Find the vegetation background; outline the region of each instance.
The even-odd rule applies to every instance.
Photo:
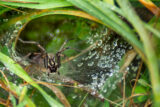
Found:
[[[144,107],[152,106],[159,107],[160,103],[160,69],[159,67],[160,53],[159,49],[160,45],[160,23],[159,17],[160,15],[160,7],[159,9],[160,2],[157,0],[85,0],[0,0],[0,34],[1,39],[0,52],[0,96],[0,106],[27,106],[31,107],[38,106],[48,106],[59,107],[64,106],[68,107],[73,106],[79,107],[96,106],[104,107],[115,106],[146,106]],[[85,41],[89,36],[91,39],[90,32],[100,34],[105,25],[107,28],[107,35],[118,35],[113,39],[122,38],[134,48],[130,51],[125,53],[124,57],[119,62],[119,66],[120,68],[118,73],[105,80],[103,90],[93,90],[78,82],[67,77],[63,77],[62,75],[56,75],[54,81],[46,75],[43,76],[48,79],[47,82],[27,74],[29,70],[34,72],[39,76],[44,74],[35,71],[38,71],[36,66],[29,68],[28,63],[31,63],[23,57],[30,52],[37,52],[40,50],[34,45],[25,45],[19,42],[17,38],[22,38],[25,40],[29,40],[36,41],[42,45],[46,50],[49,53],[55,54],[66,40],[69,40],[66,45],[75,49],[71,50],[67,50],[63,53],[72,60],[74,60],[74,56],[79,55],[79,49],[82,53],[90,47]],[[135,78],[128,76],[128,79],[126,76],[127,67],[134,61],[136,54],[141,58]],[[122,80],[122,81],[119,84],[116,82],[118,88],[114,89],[107,86],[114,81]],[[107,94],[103,94],[104,89],[108,89]],[[61,69],[62,73],[66,69],[65,66]],[[119,78],[115,78],[117,74]],[[65,62],[65,58],[63,58],[64,63]],[[111,80],[111,83],[107,82]]]

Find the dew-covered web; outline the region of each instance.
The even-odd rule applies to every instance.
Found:
[[[91,30],[85,43],[88,44],[88,47],[77,54],[78,57],[76,57],[72,60],[62,64],[61,68],[59,69],[60,75],[71,78],[72,79],[77,81],[85,86],[90,87],[92,90],[101,91],[104,93],[108,93],[108,88],[116,89],[116,84],[122,80],[122,75],[119,74],[120,66],[119,68],[119,63],[122,59],[122,58],[126,53],[127,51],[132,49],[132,46],[130,45],[118,35],[112,31],[107,29],[107,28],[103,26],[101,30]],[[14,43],[15,39],[18,34],[19,29],[23,26],[21,22],[17,22],[5,35],[1,40],[2,45],[6,46],[8,49],[10,56],[17,62],[22,59],[22,56],[19,56],[19,55],[15,50],[12,43]],[[30,75],[34,78],[41,79],[39,80],[50,82],[56,82],[56,79],[51,76],[48,76],[47,73],[41,72],[43,70],[37,70],[32,67],[32,71],[34,71],[33,75]],[[127,69],[129,75],[129,72],[137,71],[138,67],[138,62],[134,63],[131,63],[129,67]],[[28,62],[24,60],[23,64],[27,66],[25,62]],[[10,75],[14,75],[14,74],[10,72]],[[94,91],[93,92],[92,94],[94,94]]]
[[[3,34],[1,39],[0,40],[0,45],[2,46],[1,49],[2,52],[7,55],[15,61],[15,63],[21,60],[22,59],[20,55],[19,57],[19,55],[15,50],[15,40],[17,36],[20,29],[22,28],[23,24],[21,21],[17,21],[15,24],[10,26],[4,34]],[[13,78],[9,78],[12,80],[9,80],[15,83],[18,83],[17,79],[18,77],[12,72],[8,72],[8,71],[4,73],[8,76],[6,77],[10,77],[10,76]],[[0,68],[2,71],[6,71],[8,69],[4,66],[0,66]],[[28,64],[25,60],[24,63],[24,64]]]
[[[15,24],[9,27],[6,33],[4,33],[0,41],[1,41],[1,44],[2,46],[7,48],[9,50],[7,50],[9,54],[9,56],[11,56],[15,61],[20,60],[20,57],[18,57],[17,52],[15,50],[15,43],[14,45],[15,41],[15,40],[17,36],[19,31],[22,27],[23,25],[21,21],[17,21]]]
[[[104,85],[106,82],[107,79],[108,86],[106,87],[116,89],[115,88],[118,81],[119,83],[122,79],[122,75],[119,75],[119,69],[120,71],[119,62],[120,62],[127,51],[132,49],[132,46],[130,45],[119,36],[111,31],[104,27],[102,30],[95,32],[90,32],[90,35],[87,40],[86,43],[90,45],[87,52],[74,59],[68,63],[64,64],[64,67],[63,65],[62,70],[65,70],[65,72],[67,67],[67,73],[64,75],[66,75],[83,84],[86,86],[89,86],[91,89],[96,90],[103,91],[104,93],[108,91],[107,90],[106,88],[104,90]],[[132,63],[130,67],[127,68],[128,71],[136,71],[138,67],[136,66],[139,64],[136,64]]]

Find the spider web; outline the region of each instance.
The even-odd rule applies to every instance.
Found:
[[[132,46],[131,46],[118,35],[104,27],[103,26],[101,30],[91,30],[86,41],[85,42],[89,47],[83,50],[82,51],[79,56],[70,61],[63,64],[59,70],[62,76],[63,75],[79,82],[85,86],[89,86],[92,90],[99,91],[105,94],[108,93],[107,97],[111,93],[111,89],[112,90],[116,89],[116,84],[122,80],[123,79],[122,77],[123,75],[119,73],[120,68],[118,64],[127,51],[132,49]],[[17,35],[18,34],[18,30],[22,27],[22,23],[21,22],[17,22],[14,26],[11,27],[10,31],[7,32],[2,40],[3,45],[7,46],[9,50],[10,56],[12,56],[15,61],[19,61],[23,58],[14,50],[13,45],[12,43]],[[56,82],[56,79],[52,78],[52,76],[48,77],[47,73],[42,72],[41,73],[42,69],[36,69],[39,67],[33,66],[30,70],[34,71],[34,73],[30,75],[34,78],[36,78],[49,82]],[[138,63],[134,65],[133,62],[130,67],[127,68],[129,72],[136,71],[137,71],[138,67]],[[23,64],[29,64],[25,60]],[[9,41],[13,39],[13,41],[11,42]],[[7,44],[7,43],[11,43],[12,44]],[[107,87],[106,84],[106,80],[107,82]],[[14,74],[9,74],[12,75]]]
[[[61,72],[65,71],[64,74],[65,75],[85,85],[85,86],[89,86],[92,89],[97,91],[97,90],[103,93],[107,93],[107,96],[114,90],[116,89],[116,85],[123,80],[123,74],[118,72],[120,71],[119,62],[120,62],[127,51],[132,49],[134,48],[130,45],[119,36],[111,31],[111,32],[105,27],[103,27],[100,31],[94,32],[91,31],[86,42],[90,45],[90,46],[85,53],[73,59],[72,61],[68,62],[61,67]],[[135,72],[137,71],[138,67],[138,63],[134,64],[133,63],[126,69],[130,72],[134,71]]]

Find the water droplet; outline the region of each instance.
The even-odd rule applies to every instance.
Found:
[[[99,54],[97,54],[95,58],[96,59],[100,58],[99,57]]]
[[[104,89],[103,92],[106,93],[107,91],[107,89]]]
[[[73,95],[72,97],[74,100],[77,96],[78,95]]]
[[[91,95],[95,95],[96,93],[97,92],[93,91],[92,90]]]
[[[103,49],[103,53],[106,53],[105,49],[104,51]]]
[[[113,59],[113,58],[111,58],[110,60],[112,63]]]
[[[92,54],[91,50],[88,55],[91,55]]]
[[[116,48],[117,45],[117,41],[114,41],[113,44]]]
[[[93,66],[94,64],[94,62],[90,62],[89,64],[88,62],[88,66]]]
[[[97,44],[99,47],[102,43],[102,40],[99,40]]]
[[[85,59],[86,62],[88,59],[88,55]]]
[[[112,86],[113,91],[115,88],[116,90],[116,85],[114,83]]]
[[[79,84],[78,87],[80,87],[80,88],[85,86],[83,84]]]
[[[130,46],[129,49],[132,49],[134,47]]]
[[[109,75],[110,77],[113,76],[113,73],[110,73]]]
[[[17,34],[18,32],[18,30],[14,30],[13,33],[13,34]]]
[[[3,22],[8,22],[8,19],[3,19]]]
[[[108,29],[106,27],[103,32],[103,35],[107,35],[108,31]]]
[[[76,65],[78,66],[79,67],[80,67],[84,64],[82,62]]]
[[[93,44],[93,39],[92,38],[88,38],[88,39],[87,43],[92,44]]]
[[[99,36],[97,32],[94,36],[95,38]]]
[[[93,81],[95,79],[96,81],[98,77],[95,75],[93,76],[92,77]]]
[[[58,34],[60,33],[60,29],[56,29],[55,33]]]
[[[99,61],[97,65],[98,66],[101,68],[106,68],[107,66],[107,64],[100,61]]]
[[[78,60],[77,59],[73,59],[74,62]]]
[[[111,38],[112,37],[108,36],[107,40],[108,42]]]
[[[15,25],[16,29],[20,29],[22,26],[22,22],[21,21],[17,21]]]
[[[124,54],[125,53],[125,49],[122,49],[122,53]]]
[[[120,48],[119,47],[116,51],[118,54],[120,52]]]

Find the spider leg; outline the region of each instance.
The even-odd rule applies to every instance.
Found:
[[[49,58],[48,60],[48,55],[47,53],[44,59],[44,67],[47,68],[48,68],[48,64]]]
[[[69,40],[65,40],[61,47],[60,48],[58,52],[59,52],[64,49],[64,47],[68,41]]]
[[[62,45],[58,52],[56,54],[57,67],[58,69],[61,65],[61,53],[67,49],[69,49],[69,47],[65,48],[64,47],[66,44],[68,40],[65,40],[65,41]]]
[[[66,50],[67,49],[69,49],[69,47],[65,47],[67,48],[64,48],[57,52],[56,55],[57,67],[59,68],[61,65],[61,58],[62,52]]]
[[[71,47],[68,47],[64,50],[69,49],[71,49],[77,51],[77,52],[81,52],[81,50]]]
[[[80,50],[75,48],[69,47],[64,48],[64,47],[68,41],[69,40],[65,40],[65,41],[62,45],[58,52],[60,52],[61,53],[67,49],[72,49],[78,52],[80,52]]]
[[[42,53],[32,53],[29,57],[30,59],[35,60],[39,59],[42,55]]]
[[[57,67],[58,69],[61,65],[61,55],[60,54],[62,53],[58,52],[56,53],[57,63]]]
[[[37,42],[33,41],[25,41],[20,38],[18,40],[23,43],[26,44],[32,44],[37,45],[38,49],[39,47],[41,51],[45,53],[46,53],[45,49]]]

